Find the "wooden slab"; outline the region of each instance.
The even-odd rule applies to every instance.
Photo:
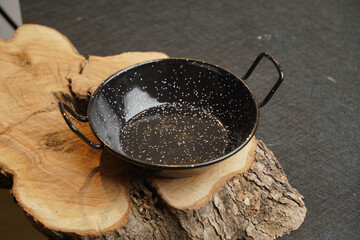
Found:
[[[106,150],[102,151],[92,149],[73,134],[63,120],[56,104],[60,100],[70,102],[79,113],[84,113],[89,96],[99,84],[114,72],[136,63],[153,59],[167,58],[166,54],[154,52],[131,52],[109,57],[90,56],[87,60],[77,52],[68,39],[53,29],[37,25],[23,25],[17,32],[13,40],[0,42],[0,67],[2,71],[0,78],[1,89],[0,96],[0,169],[2,185],[11,188],[15,199],[38,228],[50,238],[103,239],[123,238],[128,239],[142,239],[146,236],[157,239],[173,239],[177,238],[194,239],[234,239],[238,238],[273,239],[298,228],[304,220],[306,210],[300,194],[288,184],[286,177],[279,163],[262,142],[254,139],[239,153],[206,172],[194,177],[178,179],[169,179],[151,176],[144,172],[115,157]],[[87,123],[76,125],[88,138],[96,141]]]

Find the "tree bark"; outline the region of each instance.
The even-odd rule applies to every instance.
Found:
[[[0,97],[0,187],[11,188],[14,198],[37,228],[51,239],[220,239],[273,239],[298,229],[304,220],[306,209],[301,194],[289,184],[281,165],[264,143],[253,138],[242,150],[232,157],[214,166],[207,171],[192,177],[173,179],[154,176],[148,172],[120,160],[106,150],[100,151],[92,149],[73,134],[64,122],[57,106],[59,100],[70,102],[79,113],[86,114],[86,107],[91,94],[101,82],[116,71],[139,62],[167,57],[164,53],[148,52],[136,52],[107,57],[91,56],[87,59],[78,54],[68,39],[53,29],[37,25],[23,25],[11,41],[0,41],[1,90]],[[87,124],[77,124],[78,129],[92,140],[96,140]]]

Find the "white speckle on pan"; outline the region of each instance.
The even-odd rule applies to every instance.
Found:
[[[337,80],[330,76],[328,76],[327,79],[332,82],[335,83],[337,83]]]
[[[270,34],[265,34],[257,36],[257,39],[260,40],[271,40],[272,39],[272,35]],[[278,35],[275,35],[275,37],[278,37]]]

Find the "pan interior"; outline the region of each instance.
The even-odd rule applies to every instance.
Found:
[[[183,59],[165,59],[135,66],[112,76],[101,85],[94,94],[89,111],[90,123],[96,135],[114,151],[127,159],[135,160],[135,163],[149,165],[194,165],[215,160],[233,151],[243,144],[249,137],[256,126],[257,116],[256,104],[251,93],[245,84],[235,76],[224,70],[215,66],[201,62]]]
[[[120,132],[120,143],[125,154],[135,158],[153,162],[159,164],[174,164],[178,165],[205,162],[211,159],[215,159],[225,154],[229,139],[228,134],[228,130],[222,125],[221,121],[204,110],[204,109],[183,103],[171,103],[150,108],[137,115],[124,125]]]

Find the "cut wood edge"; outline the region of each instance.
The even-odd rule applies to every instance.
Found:
[[[13,171],[9,170],[4,163],[2,165],[0,161],[0,189],[11,189],[13,185],[13,175],[14,175]]]
[[[83,55],[79,53],[70,40],[64,35],[60,33],[60,32],[53,28],[38,24],[23,24],[16,30],[13,36],[13,38],[5,40],[0,38],[0,42],[7,43],[7,44],[11,43],[15,43],[18,41],[22,40],[23,36],[28,37],[32,37],[35,35],[26,33],[28,31],[38,30],[47,32],[46,31],[54,33],[60,37],[65,42],[66,42],[74,54],[85,59]]]
[[[191,209],[196,210],[200,208],[208,202],[217,191],[230,179],[235,176],[248,170],[254,160],[255,155],[255,151],[258,141],[253,137],[240,151],[227,159],[212,166],[212,167],[197,175],[185,178],[155,178],[150,180],[159,194],[167,204],[176,209],[189,210]]]

